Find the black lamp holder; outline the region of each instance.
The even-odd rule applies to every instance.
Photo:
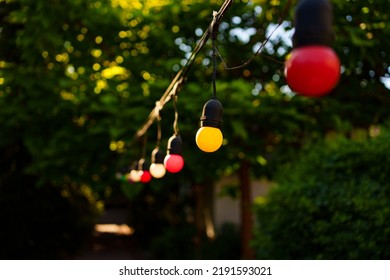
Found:
[[[172,136],[168,139],[167,148],[167,154],[174,154],[181,155],[182,153],[182,140],[180,136],[180,135],[177,134]]]
[[[296,7],[294,20],[295,30],[293,37],[293,47],[301,47],[311,45],[321,45],[330,46],[334,38],[334,34],[332,30],[332,4],[327,0],[301,0]]]
[[[220,129],[222,125],[223,119],[222,121],[223,115],[223,107],[221,103],[217,98],[213,97],[213,98],[206,102],[204,106],[203,107],[202,115],[200,119],[200,125],[201,127],[205,126],[218,128]]]
[[[151,155],[152,163],[162,163],[164,162],[164,158],[165,156],[164,152],[159,149],[159,147],[156,147],[152,152],[152,157]]]

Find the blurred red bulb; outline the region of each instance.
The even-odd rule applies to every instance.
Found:
[[[168,154],[164,159],[164,165],[167,171],[171,173],[176,173],[180,171],[183,168],[184,164],[184,160],[182,156],[177,154]]]
[[[140,180],[142,183],[147,183],[151,181],[152,177],[149,171],[145,170],[143,170],[141,175]]]
[[[286,62],[285,67],[285,76],[287,80],[287,83],[293,91],[299,94],[310,97],[317,97],[322,96],[330,92],[338,83],[340,75],[340,62],[338,57],[332,48],[320,45],[312,45],[310,46],[305,46],[293,49],[291,56]]]

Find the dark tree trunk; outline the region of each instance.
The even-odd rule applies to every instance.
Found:
[[[251,207],[252,201],[251,196],[251,192],[250,169],[251,167],[249,162],[244,159],[241,163],[238,173],[239,173],[239,179],[241,194],[241,202],[240,206],[241,210],[241,239],[242,255],[242,259],[254,259],[254,253],[249,244],[252,238],[253,228],[253,223]]]
[[[211,181],[206,183],[201,184],[197,184],[193,186],[193,192],[195,199],[195,211],[194,215],[197,233],[195,239],[195,256],[198,260],[203,258],[202,253],[203,239],[205,238],[214,239],[214,223],[213,218],[214,206],[213,208],[214,199],[213,194],[214,190],[214,186]]]
[[[195,244],[195,258],[197,259],[201,259],[202,257],[202,242],[204,229],[204,225],[202,212],[203,206],[203,201],[202,197],[203,187],[202,185],[194,185],[193,187],[193,191],[195,198],[195,215],[194,215],[197,234],[194,240]]]

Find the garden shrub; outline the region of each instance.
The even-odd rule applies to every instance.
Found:
[[[266,198],[259,198],[255,204],[257,227],[253,244],[259,258],[268,259],[390,259],[390,159],[389,155],[390,145],[390,138],[388,133],[382,132],[381,136],[365,141],[356,141],[345,139],[340,139],[324,142],[306,149],[299,158],[285,166],[279,173],[277,186],[273,187]]]

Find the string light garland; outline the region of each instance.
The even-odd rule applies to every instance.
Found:
[[[178,116],[176,104],[177,100],[177,95],[197,55],[205,45],[214,29],[213,26],[218,26],[223,17],[233,2],[233,0],[225,0],[218,12],[213,12],[213,20],[206,31],[204,33],[191,54],[184,67],[180,69],[158,102],[156,102],[156,106],[153,108],[145,122],[141,128],[137,130],[136,137],[138,138],[142,137],[153,123],[155,119],[159,118],[159,113],[167,102],[174,98],[175,115],[174,130],[174,134],[169,138],[167,146],[167,154],[163,161],[166,171],[173,173],[179,172],[184,166],[184,160],[182,156],[182,140],[178,132],[178,125],[177,127]],[[152,164],[154,169],[156,162],[156,156],[159,151],[155,149],[154,154],[155,158]],[[166,175],[159,165],[161,173],[157,174],[153,172],[157,177]]]
[[[219,10],[213,12],[213,20],[196,45],[186,63],[177,73],[162,96],[157,102],[144,123],[136,132],[137,139],[144,136],[151,125],[157,120],[158,132],[156,148],[152,151],[150,168],[141,167],[140,162],[128,175],[128,179],[134,182],[140,181],[143,173],[147,171],[149,176],[145,175],[147,177],[162,178],[166,172],[177,173],[184,167],[184,160],[182,156],[182,140],[179,134],[178,127],[177,96],[197,55],[205,45],[211,36],[212,40],[212,56],[213,68],[212,81],[213,95],[211,99],[204,104],[200,122],[200,127],[195,138],[197,146],[203,151],[208,153],[217,151],[223,143],[223,135],[221,131],[223,112],[223,106],[216,96],[216,76],[217,72],[216,61],[218,56],[222,62],[225,70],[234,70],[246,67],[258,56],[276,31],[283,23],[289,11],[295,0],[288,0],[284,8],[276,26],[261,44],[253,56],[241,65],[229,67],[219,52],[216,44],[219,25],[223,17],[231,6],[234,0],[225,0]],[[326,39],[331,32],[331,12],[329,0],[300,0],[295,13],[296,21],[296,30],[293,37],[293,50],[290,57],[285,63],[271,59],[277,62],[283,64],[285,68],[285,75],[287,83],[292,90],[305,96],[320,96],[330,91],[337,84],[340,73],[340,63],[337,56],[329,46],[331,41]],[[160,111],[172,98],[174,102],[175,120],[173,126],[174,134],[168,139],[167,152],[166,157],[159,147],[161,138]],[[317,71],[316,68],[322,67],[323,71]],[[327,58],[321,60],[322,55]],[[144,154],[141,160],[144,160]]]

